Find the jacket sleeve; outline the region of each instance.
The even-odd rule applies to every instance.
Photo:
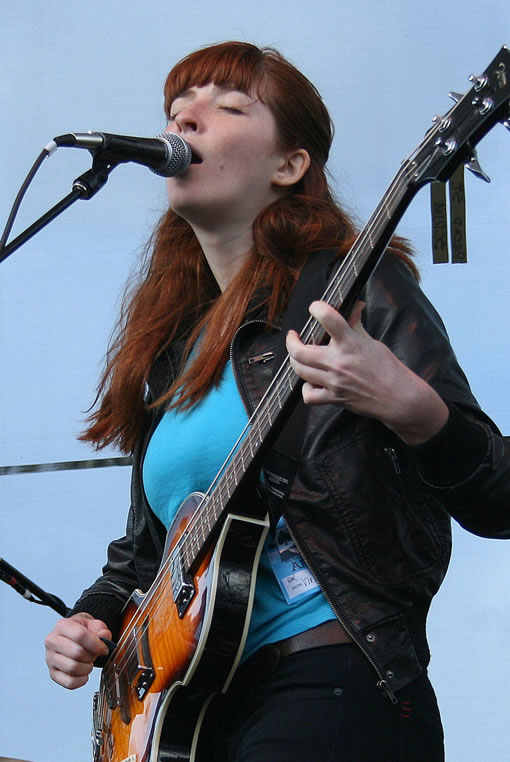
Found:
[[[470,410],[464,410],[449,402],[450,415],[446,425],[434,438],[413,450],[420,477],[428,487],[443,494],[451,515],[464,527],[475,534],[491,538],[510,538],[510,440],[501,436],[493,424],[488,419],[477,416]]]
[[[107,554],[107,562],[102,571],[102,575],[88,588],[81,595],[69,615],[81,612],[86,612],[105,622],[111,630],[115,641],[121,628],[124,607],[136,589],[147,590],[156,575],[162,555],[166,533],[163,526],[149,509],[143,497],[140,481],[140,452],[144,449],[140,446],[135,453],[131,482],[131,505],[128,516],[125,535],[109,544]]]
[[[132,593],[138,586],[135,571],[133,567],[132,534],[132,513],[130,510],[125,536],[110,543],[108,550],[108,560],[103,569],[102,575],[88,588],[83,592],[69,614],[70,616],[79,612],[86,612],[106,623],[116,639],[121,626],[123,610]]]
[[[387,344],[402,362],[432,385],[448,405],[450,412],[448,422],[438,434],[426,443],[415,447],[404,446],[414,463],[423,487],[438,494],[449,513],[466,529],[477,535],[494,538],[510,538],[510,442],[502,436],[497,427],[481,410],[457,361],[441,319],[420,288],[408,267],[394,256],[386,255],[368,282],[361,297],[367,302],[364,314],[365,327],[371,335]]]

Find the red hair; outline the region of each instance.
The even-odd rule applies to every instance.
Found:
[[[281,147],[285,149],[305,148],[310,156],[311,164],[301,181],[291,188],[289,194],[272,203],[258,215],[253,224],[253,246],[244,264],[225,291],[221,294],[190,225],[170,209],[163,216],[154,232],[148,249],[152,254],[139,285],[131,296],[126,296],[115,339],[109,350],[106,367],[98,388],[99,408],[90,416],[88,428],[80,438],[101,447],[114,442],[125,452],[132,452],[142,429],[145,409],[144,390],[154,360],[175,340],[186,338],[185,361],[198,336],[202,333],[199,352],[177,381],[154,405],[191,406],[204,396],[213,385],[219,382],[228,355],[231,338],[245,316],[248,306],[256,293],[262,294],[259,307],[266,307],[269,322],[275,321],[285,308],[290,293],[305,259],[315,251],[333,247],[343,256],[355,239],[355,226],[333,198],[328,185],[325,169],[333,134],[330,116],[317,90],[309,80],[275,50],[240,42],[226,42],[196,51],[180,61],[168,75],[165,85],[165,110],[168,117],[173,100],[186,89],[211,83],[257,94],[270,109],[275,119]],[[395,252],[414,267],[402,247]]]

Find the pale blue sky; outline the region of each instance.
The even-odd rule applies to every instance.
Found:
[[[2,116],[0,227],[4,223],[17,190],[39,151],[53,136],[71,131],[99,130],[153,136],[163,127],[161,87],[166,73],[178,58],[201,45],[229,38],[277,46],[315,82],[327,102],[337,128],[330,166],[339,196],[361,222],[367,219],[403,160],[421,140],[434,115],[450,109],[449,90],[467,91],[469,74],[482,72],[503,44],[510,44],[510,5],[507,0],[428,0],[318,0],[312,5],[294,0],[181,4],[172,1],[92,0],[82,3],[0,1],[0,112]],[[93,392],[125,282],[165,201],[164,182],[139,166],[117,167],[105,188],[92,201],[80,202],[0,266],[0,466],[89,458],[95,454],[74,439]],[[510,594],[510,546],[455,531],[455,550],[450,572],[431,614],[432,673],[447,730],[447,762],[500,762],[508,757]],[[498,125],[479,147],[479,159],[492,180],[490,186],[467,176],[469,264],[431,266],[428,192],[420,192],[398,230],[414,242],[425,289],[441,313],[477,398],[506,434],[510,434],[509,246],[510,234],[510,134]],[[128,468],[0,476],[0,556],[70,604],[101,569],[108,540],[122,534],[128,507]],[[3,584],[0,588],[2,673],[0,754],[40,762],[85,762],[89,759],[90,705],[98,674],[85,689],[71,694],[50,682],[43,659],[43,641],[57,614],[28,603]],[[61,149],[44,164],[26,198],[14,235],[70,191],[73,179],[90,167],[88,152]]]

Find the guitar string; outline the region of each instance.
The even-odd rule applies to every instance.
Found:
[[[412,156],[402,164],[383,199],[379,204],[365,227],[355,241],[351,250],[342,261],[339,269],[329,284],[323,297],[327,301],[330,294],[339,293],[342,302],[342,290],[352,276],[347,269],[351,264],[356,272],[357,267],[356,260],[362,255],[360,262],[364,261],[366,246],[372,246],[371,230],[382,231],[390,217],[387,206],[395,203],[394,198],[400,198],[400,193],[409,188],[408,180],[402,185],[402,178],[407,172],[407,168],[412,165],[413,160]],[[168,578],[160,580],[169,570],[176,547],[190,542],[189,537],[194,526],[203,520],[203,508],[207,510],[214,485],[218,484],[216,491],[221,493],[222,484],[225,480],[224,464],[216,476],[189,523],[190,529],[180,538],[161,567],[153,584],[142,602],[133,619],[139,620],[147,613],[156,614],[167,594]],[[247,442],[253,429],[253,421],[257,415],[262,416],[266,413],[270,422],[272,413],[277,413],[281,406],[280,386],[282,381],[281,375],[292,390],[297,377],[287,359],[279,369],[266,393],[263,407],[260,402],[233,448],[247,446]],[[131,649],[127,646],[118,663],[116,672],[117,676],[127,669],[127,663],[137,651],[136,644]],[[319,322],[309,318],[301,334],[303,339],[313,338]],[[118,647],[122,646],[136,624],[132,619],[119,641]],[[251,456],[260,443],[260,422],[259,425],[259,442],[249,443]],[[432,130],[422,145],[431,140],[436,130]],[[148,628],[147,624],[142,623],[140,630],[142,636]],[[226,482],[226,493],[230,496],[227,469]],[[244,458],[242,453],[239,459],[243,465]],[[421,149],[421,144],[414,153],[415,156]],[[234,476],[235,487],[237,482]]]

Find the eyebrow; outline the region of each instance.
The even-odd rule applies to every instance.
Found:
[[[172,103],[179,99],[184,98],[193,98],[197,96],[194,91],[196,87],[203,87],[199,85],[195,86],[191,86],[177,94],[175,96],[172,100]],[[230,92],[238,92],[245,95],[249,96],[250,93],[235,86],[230,86],[226,84],[222,85],[217,85],[213,83],[215,88],[219,91]],[[202,85],[205,87],[206,85]]]
[[[173,102],[181,98],[191,97],[194,95],[193,88],[191,87],[175,95],[171,102]]]

